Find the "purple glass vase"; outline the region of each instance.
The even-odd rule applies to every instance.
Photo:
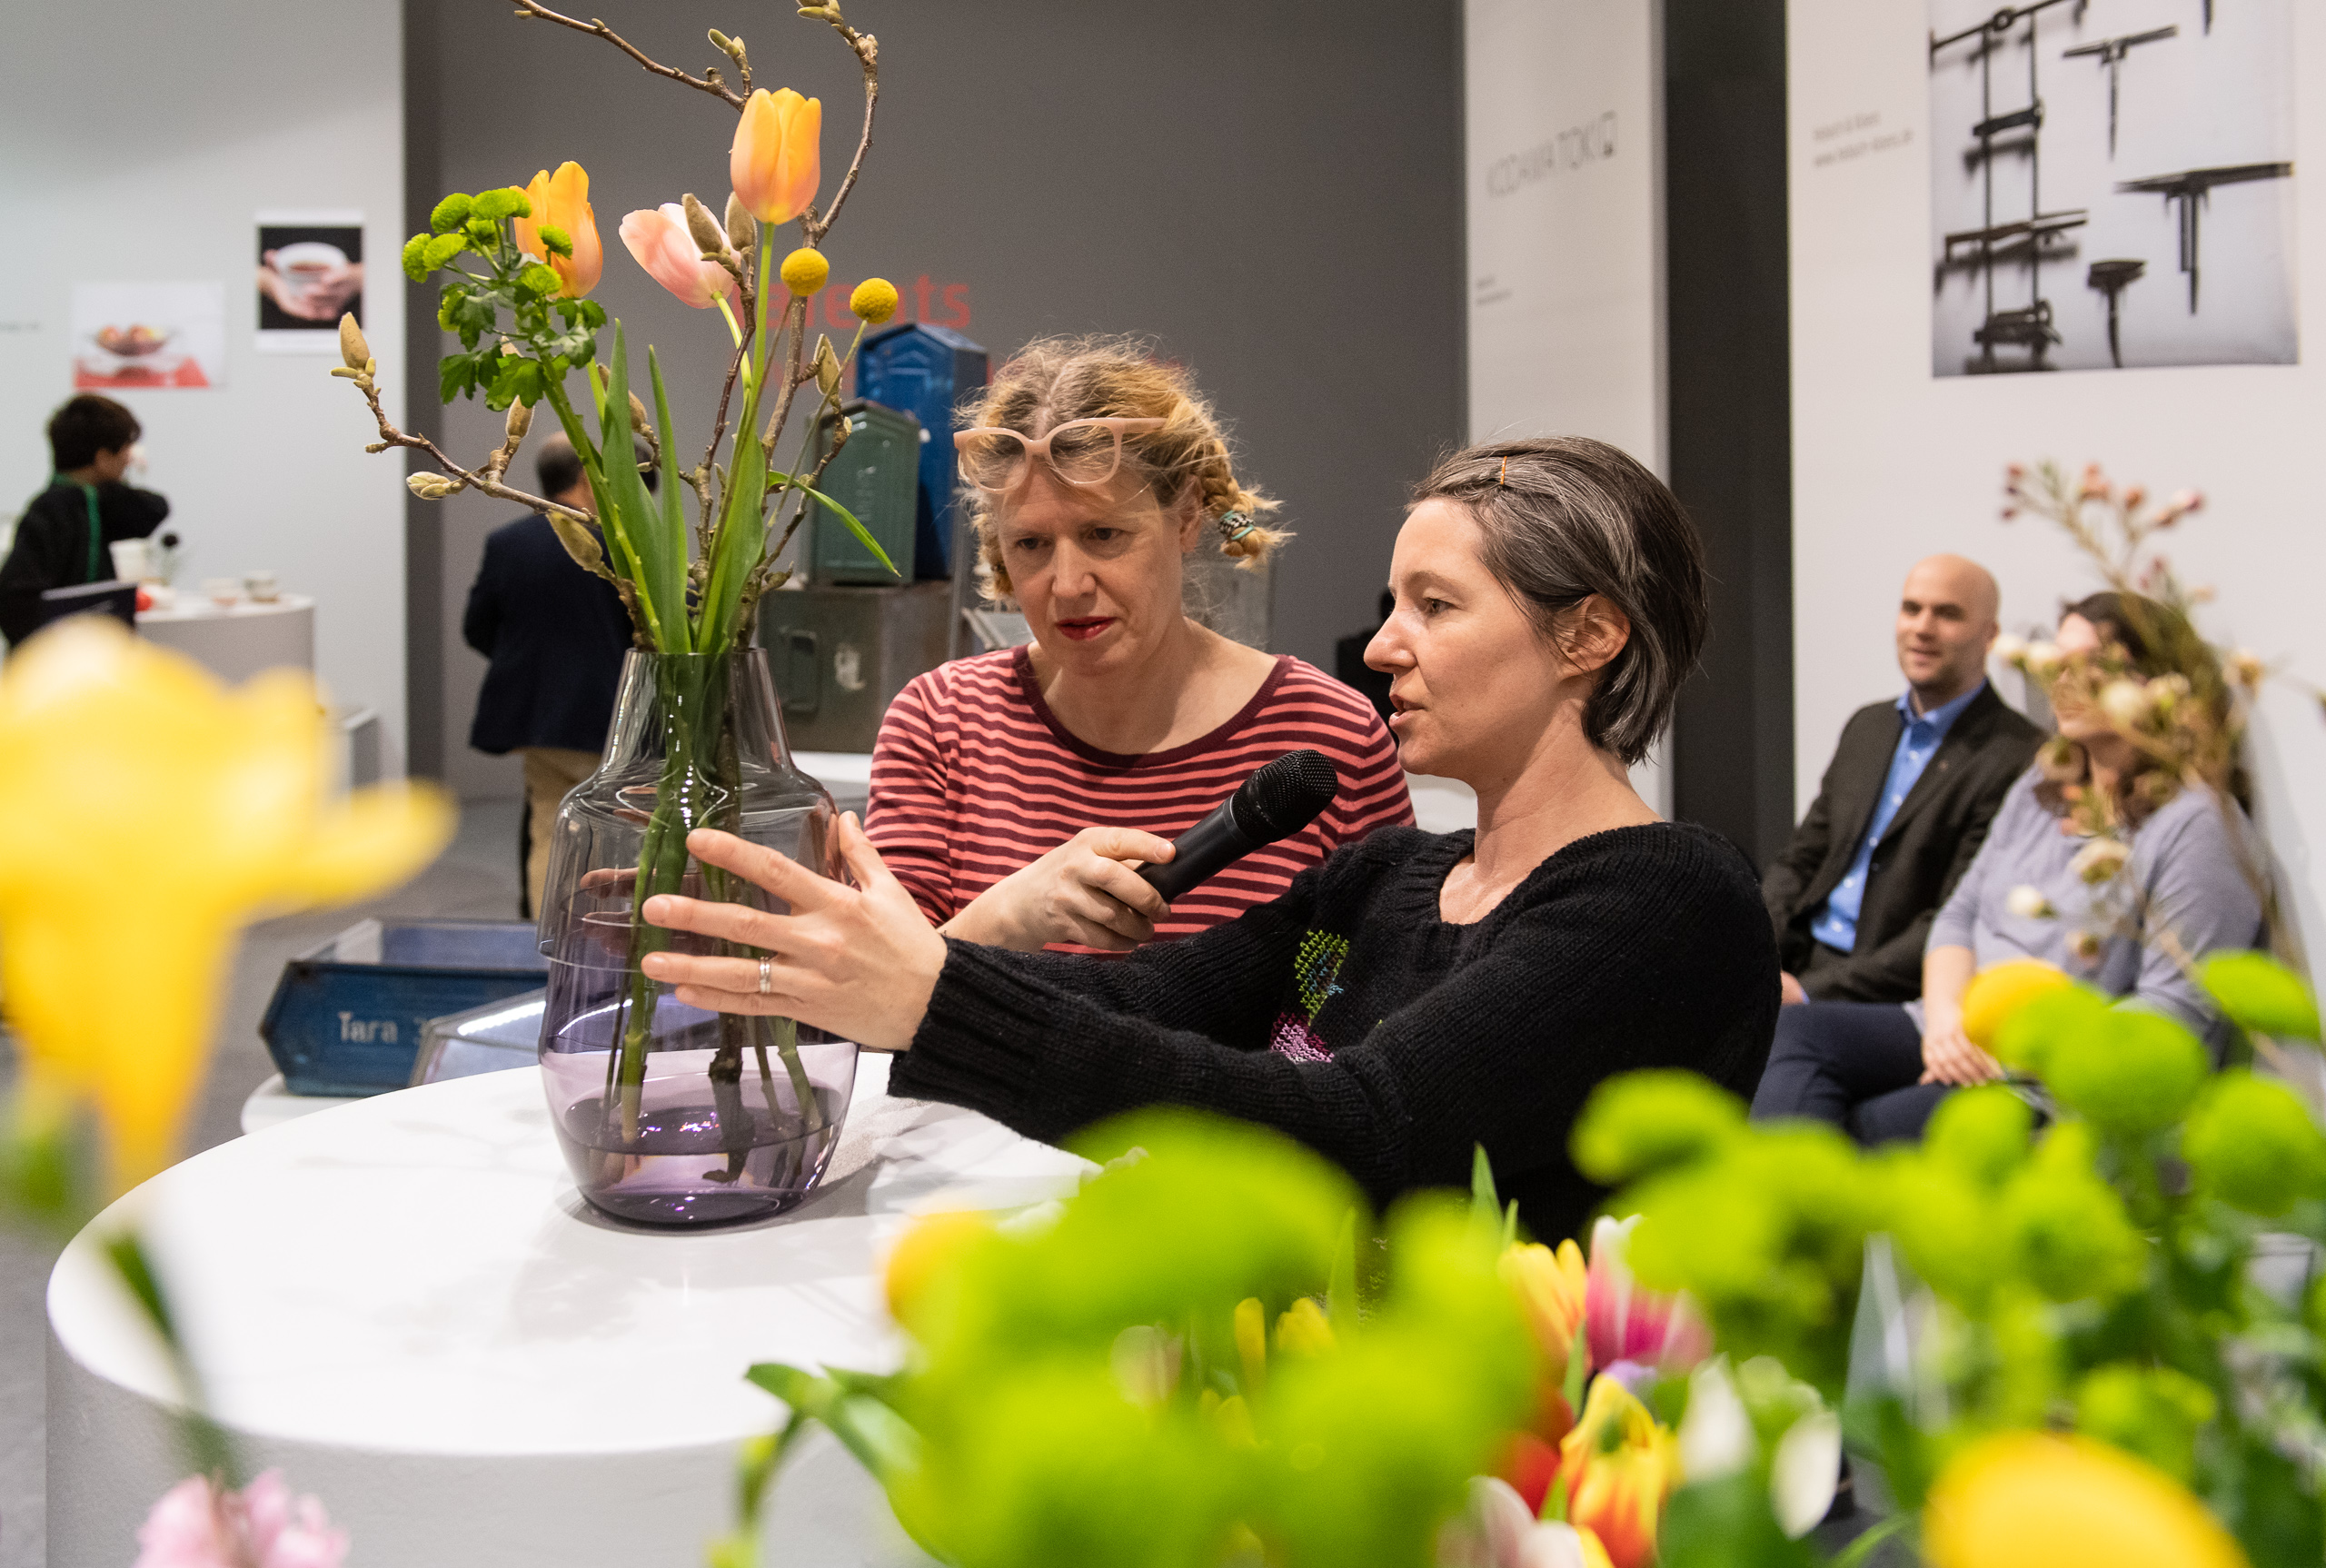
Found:
[[[792,766],[763,653],[756,650],[721,655],[629,654],[601,768],[565,798],[553,828],[540,927],[541,948],[551,963],[539,1054],[552,1123],[581,1193],[592,1206],[624,1220],[661,1226],[691,1226],[760,1218],[798,1206],[819,1183],[836,1146],[852,1092],[857,1047],[782,1018],[706,1012],[677,1002],[669,985],[646,977],[641,960],[657,949],[756,959],[759,949],[648,926],[635,915],[644,898],[669,891],[782,912],[784,906],[752,884],[692,859],[684,840],[694,828],[720,828],[830,876],[835,809],[828,791]]]

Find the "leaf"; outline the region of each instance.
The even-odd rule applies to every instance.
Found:
[[[826,494],[802,483],[798,487],[838,516],[861,543],[894,575],[901,578],[901,573],[879,542],[848,509]]]
[[[660,514],[637,470],[631,423],[626,350],[621,326],[616,323],[614,353],[608,368],[600,406],[601,468],[607,505],[599,521],[610,538],[619,532],[636,566],[642,609],[649,619],[649,634],[659,651],[682,653],[695,651],[686,610],[684,572],[671,573],[668,567],[668,552],[657,539]]]
[[[919,1435],[889,1404],[867,1395],[852,1394],[835,1399],[822,1421],[840,1442],[884,1487],[918,1468],[921,1445]]]
[[[1774,1515],[1766,1486],[1758,1473],[1748,1471],[1715,1481],[1683,1486],[1668,1502],[1656,1540],[1659,1568],[1811,1568],[1816,1561],[1805,1543],[1787,1540]]]
[[[148,1321],[165,1344],[174,1347],[178,1342],[176,1329],[157,1277],[139,1239],[133,1233],[119,1233],[106,1239],[103,1249],[114,1270],[143,1310]]]
[[[2207,958],[2200,966],[2201,983],[2232,1020],[2249,1032],[2276,1037],[2320,1041],[2321,1021],[2314,997],[2298,974],[2261,952],[2221,952]]]
[[[448,404],[472,386],[472,362],[468,354],[445,355],[440,362],[440,402]]]
[[[667,543],[673,554],[671,568],[682,581],[687,571],[686,530],[672,423],[665,387],[654,350],[649,345],[650,377],[654,395],[654,418],[661,455],[661,478],[658,496]]]
[[[1499,1222],[1500,1204],[1489,1160],[1482,1144],[1475,1144],[1472,1179],[1473,1217],[1490,1226]]]

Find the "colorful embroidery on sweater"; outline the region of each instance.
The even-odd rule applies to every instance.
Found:
[[[1294,979],[1300,1012],[1288,1009],[1279,1016],[1271,1035],[1270,1048],[1294,1060],[1320,1062],[1331,1060],[1332,1048],[1312,1027],[1327,1001],[1343,991],[1337,978],[1350,948],[1347,938],[1336,934],[1313,930],[1306,935],[1295,958]]]

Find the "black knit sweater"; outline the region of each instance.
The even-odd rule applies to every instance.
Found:
[[[1696,827],[1658,824],[1597,832],[1552,854],[1480,922],[1460,927],[1439,920],[1438,893],[1473,838],[1386,828],[1300,875],[1282,898],[1181,942],[1150,945],[1118,961],[1017,953],[952,941],[925,1020],[891,1074],[894,1093],[969,1106],[1034,1138],[1054,1142],[1116,1111],[1160,1103],[1210,1109],[1283,1130],[1343,1165],[1379,1204],[1416,1186],[1467,1186],[1474,1144],[1486,1146],[1501,1188],[1538,1238],[1575,1235],[1604,1194],[1574,1168],[1566,1153],[1571,1124],[1593,1086],[1615,1072],[1657,1067],[1691,1068],[1749,1099],[1767,1055],[1779,1000],[1777,959],[1753,868],[1727,841]]]

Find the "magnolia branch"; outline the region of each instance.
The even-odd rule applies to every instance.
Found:
[[[748,94],[739,94],[721,80],[714,67],[702,77],[696,77],[655,61],[615,33],[600,19],[592,18],[587,22],[552,11],[533,0],[513,0],[520,19],[541,19],[606,40],[651,73],[715,96],[740,111]],[[748,66],[743,66],[746,89],[749,85]]]
[[[800,6],[800,16],[826,20],[839,33],[860,61],[864,79],[866,99],[864,118],[859,144],[849,168],[835,193],[830,207],[820,218],[811,213],[803,219],[802,229],[810,246],[820,245],[858,179],[863,163],[872,144],[874,125],[879,93],[877,37],[856,30],[843,20],[837,0],[829,0],[824,4]]]

